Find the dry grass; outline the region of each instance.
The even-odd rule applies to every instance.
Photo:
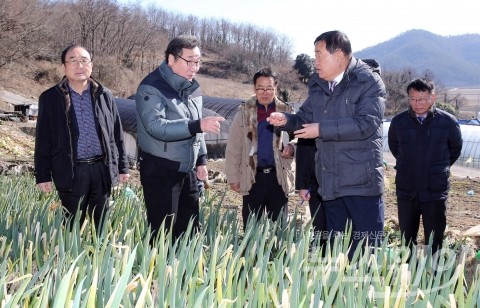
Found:
[[[37,99],[41,93],[58,82],[63,76],[63,69],[60,64],[43,61],[33,61],[35,62],[13,63],[7,67],[0,69],[0,88],[7,90],[22,96]],[[197,74],[196,78],[200,83],[203,95],[220,97],[245,99],[254,94],[251,80],[253,76],[249,76],[245,74],[229,71],[224,74],[227,77],[221,78],[217,78],[201,74]],[[92,76],[112,90],[115,96],[126,98],[135,93],[138,85],[143,78],[148,72],[143,73],[120,67],[115,61],[107,63],[94,63],[94,68]],[[307,88],[298,82],[297,86],[299,90],[291,90],[291,101],[302,101],[306,98]],[[284,74],[279,78],[288,79],[289,83],[297,77],[292,71],[290,75]],[[214,60],[206,61],[211,66]]]
[[[460,115],[459,118],[467,119],[473,117],[478,117],[480,110],[480,89],[466,88],[456,88],[449,91],[449,95],[454,95],[458,94],[465,99],[463,106],[462,104]]]
[[[25,97],[28,97],[36,99],[42,92],[56,83],[59,79],[44,80],[45,78],[37,82],[34,80],[37,73],[40,70],[47,72],[46,76],[54,71],[54,75],[60,78],[61,76],[60,66],[56,66],[47,62],[37,61],[33,63],[29,62],[23,64],[13,63],[0,69],[0,86],[4,89]]]
[[[203,95],[210,96],[229,98],[246,98],[250,97],[254,93],[252,84],[243,84],[232,80],[215,78],[203,75],[197,75],[197,79],[201,86]]]

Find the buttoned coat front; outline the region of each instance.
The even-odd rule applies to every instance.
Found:
[[[396,159],[396,192],[398,197],[412,200],[418,196],[420,202],[427,202],[447,199],[450,186],[449,182],[450,168],[460,156],[463,142],[460,127],[455,117],[448,113],[437,108],[433,108],[421,125],[411,108],[399,114],[393,118],[389,128],[388,137],[388,144],[391,152]]]

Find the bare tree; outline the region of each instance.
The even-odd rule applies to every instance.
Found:
[[[466,98],[464,97],[459,93],[455,93],[451,94],[449,90],[442,86],[438,86],[436,90],[437,101],[440,101],[444,103],[452,106],[456,113],[457,114],[458,114],[460,110],[466,103]]]
[[[0,5],[0,68],[10,62],[22,59],[34,58],[57,62],[60,52],[69,44],[81,44],[91,51],[95,61],[94,76],[123,90],[127,94],[140,81],[131,78],[140,79],[145,72],[151,70],[163,60],[163,52],[169,40],[180,34],[188,34],[198,36],[203,48],[212,50],[228,60],[223,63],[225,67],[249,74],[261,66],[270,65],[287,65],[290,69],[292,62],[290,51],[292,44],[288,38],[269,29],[262,29],[250,24],[233,23],[226,19],[206,18],[201,19],[195,16],[169,12],[153,5],[145,9],[138,4],[121,5],[115,0],[1,0]]]
[[[287,67],[289,67],[293,64],[292,58],[292,54],[291,50],[293,49],[293,44],[292,42],[287,36],[283,35],[278,35],[276,36],[277,40],[277,46],[275,52],[275,56],[277,60],[277,64],[283,65]]]
[[[11,62],[24,58],[28,58],[36,55],[41,49],[41,45],[36,44],[38,39],[42,36],[45,21],[41,2],[37,0],[2,0],[0,3],[0,68]]]
[[[385,84],[387,92],[386,116],[393,116],[404,110],[408,108],[408,103],[406,89],[408,84],[412,79],[412,73],[410,69],[406,69],[402,71],[386,71],[382,73],[382,78]]]

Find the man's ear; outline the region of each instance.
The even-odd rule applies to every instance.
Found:
[[[343,52],[339,49],[337,49],[336,51],[335,49],[334,55],[333,53],[336,62],[338,63],[341,62],[343,56]]]
[[[174,55],[170,53],[168,56],[168,60],[167,62],[169,65],[175,62],[175,57]]]

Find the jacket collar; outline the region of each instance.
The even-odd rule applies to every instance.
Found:
[[[429,118],[434,116],[436,112],[436,108],[435,105],[436,104],[432,105],[430,109],[428,110],[426,118]],[[417,118],[416,114],[410,106],[409,105],[408,111],[409,117],[416,119]]]
[[[66,100],[66,106],[69,110],[71,103],[69,86],[68,85],[68,80],[65,75],[57,85],[57,87],[64,96],[65,96]],[[88,81],[90,84],[92,96],[95,97],[104,92],[104,89],[102,85],[94,79],[90,77]]]
[[[191,94],[200,87],[199,83],[194,79],[191,81],[173,72],[167,63],[165,59],[158,68],[158,71],[161,76],[175,91],[179,93],[179,97],[186,98]]]
[[[354,74],[359,74],[360,70],[361,69],[357,66],[359,62],[356,58],[352,56],[346,69],[343,73],[338,75],[335,79],[338,85],[341,82],[346,82],[342,80],[349,80],[351,75]],[[313,83],[312,82],[317,84],[321,87],[326,91],[329,91],[328,83],[326,80],[322,79],[317,75],[319,74],[314,74],[312,78],[310,79],[309,86]]]
[[[368,79],[371,75],[371,71],[368,64],[366,64],[362,61],[357,60],[356,58],[352,56],[352,57],[346,71],[344,78],[349,78],[352,76],[356,76],[358,80],[362,81]]]
[[[246,100],[243,107],[245,112],[247,126],[249,131],[256,131],[258,123],[257,112],[257,100],[255,95],[253,95],[247,101]],[[275,112],[291,112],[289,105],[284,102],[276,97],[274,98],[275,108]]]
[[[277,97],[275,97],[273,102],[275,103],[275,111],[278,112],[290,112],[288,104],[284,102]],[[256,111],[257,105],[257,100],[256,95],[254,95],[250,97],[245,103],[247,109],[255,108]]]

